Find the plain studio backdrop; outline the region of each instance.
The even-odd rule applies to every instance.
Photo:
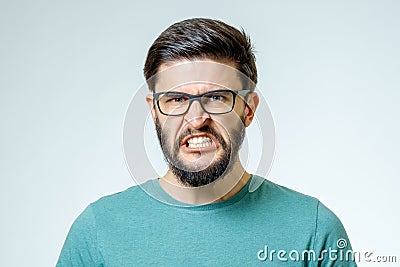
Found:
[[[124,161],[122,141],[122,127],[126,109],[134,93],[144,82],[142,70],[148,48],[161,31],[171,24],[182,19],[201,16],[219,19],[237,27],[244,27],[255,45],[259,75],[259,88],[266,97],[274,116],[276,127],[276,155],[268,179],[308,195],[316,196],[339,216],[346,228],[355,251],[370,251],[377,255],[395,255],[400,262],[399,168],[400,61],[399,15],[400,5],[398,1],[161,1],[2,1],[0,5],[0,107],[1,122],[0,143],[1,266],[51,266],[55,264],[68,231],[73,221],[86,206],[102,196],[123,190],[134,184]],[[360,266],[390,266],[361,262]],[[163,165],[162,158],[154,164]],[[146,110],[137,116],[146,116]]]

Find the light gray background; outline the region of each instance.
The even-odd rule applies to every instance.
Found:
[[[277,131],[276,159],[269,177],[273,181],[318,198],[335,212],[345,225],[355,250],[372,251],[377,254],[394,255],[400,251],[399,208],[399,125],[398,121],[400,96],[399,90],[400,4],[396,1],[258,1],[247,3],[243,1],[171,1],[159,3],[154,1],[1,1],[0,6],[0,113],[1,117],[0,150],[1,205],[0,256],[1,266],[54,266],[69,227],[78,214],[91,202],[104,195],[123,190],[133,184],[125,165],[122,150],[122,126],[125,110],[133,94],[143,81],[142,68],[148,48],[159,33],[174,21],[196,16],[218,18],[238,27],[242,26],[251,36],[256,48],[261,90],[267,95],[275,120]],[[375,266],[363,263],[359,266]]]

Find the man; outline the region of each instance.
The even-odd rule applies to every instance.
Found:
[[[169,168],[164,176],[130,188],[122,192],[102,198],[88,206],[76,220],[70,230],[56,266],[249,266],[264,265],[275,266],[355,266],[346,232],[338,218],[315,198],[306,196],[246,172],[240,160],[238,152],[245,135],[245,128],[252,123],[259,101],[258,94],[254,91],[257,80],[257,70],[250,40],[244,33],[220,21],[196,18],[182,21],[171,26],[160,35],[149,49],[144,69],[147,84],[151,92],[146,98],[155,124],[159,141]]]

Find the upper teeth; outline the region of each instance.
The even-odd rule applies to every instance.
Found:
[[[195,147],[200,147],[211,146],[212,144],[212,140],[208,137],[195,137],[188,139],[187,144],[188,142],[188,147],[192,148]]]

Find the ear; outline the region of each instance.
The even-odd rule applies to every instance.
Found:
[[[254,118],[255,112],[258,106],[259,102],[259,98],[257,94],[258,93],[252,92],[247,95],[247,100],[245,110],[244,119],[244,123],[245,127],[248,127],[250,125]]]
[[[147,94],[146,96],[146,100],[148,104],[152,115],[153,121],[155,121],[156,117],[156,113],[154,99],[152,94]]]

